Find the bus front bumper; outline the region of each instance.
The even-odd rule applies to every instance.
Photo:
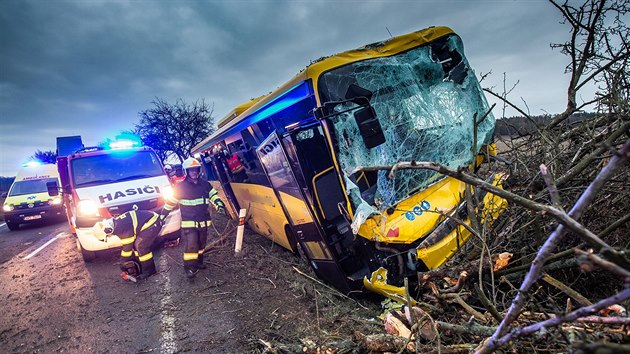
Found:
[[[470,226],[470,219],[466,219],[463,226],[452,219],[448,219],[427,236],[416,248],[409,251],[410,255],[415,256],[418,268],[425,267],[431,270],[439,267],[454,255],[468,240],[472,234],[469,230]],[[406,293],[404,287],[393,285],[387,283],[387,269],[380,268],[371,274],[370,278],[364,277],[363,284],[366,289],[402,303],[406,303]],[[483,200],[480,216],[481,226],[489,228],[494,222],[506,209],[508,205],[507,200],[490,193],[486,193]],[[500,188],[505,177],[503,174],[496,174],[493,179],[492,184]],[[459,213],[459,209],[455,214]]]

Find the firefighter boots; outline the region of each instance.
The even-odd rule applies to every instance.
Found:
[[[198,272],[198,269],[190,267],[185,267],[185,273],[187,278],[189,279],[193,279]]]

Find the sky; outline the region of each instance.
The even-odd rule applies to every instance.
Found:
[[[568,59],[549,44],[564,42],[569,38],[569,27],[561,22],[559,11],[545,0],[417,0],[411,1],[389,0],[334,1],[325,0],[265,1],[141,0],[0,0],[0,176],[14,176],[21,165],[37,150],[55,150],[56,136],[82,135],[85,146],[99,143],[123,130],[131,130],[139,120],[139,112],[151,108],[156,97],[173,104],[178,98],[190,103],[203,100],[214,108],[215,123],[237,105],[272,91],[316,59],[396,36],[432,26],[449,26],[462,38],[466,55],[477,76],[491,73],[481,84],[498,92],[517,84],[510,97],[530,114],[559,113],[566,107],[566,89],[569,77],[563,72]],[[498,119],[503,113],[499,103],[493,112]],[[515,111],[507,111],[506,116],[516,115]],[[488,96],[489,103],[497,102]]]

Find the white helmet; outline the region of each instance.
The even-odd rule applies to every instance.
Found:
[[[103,220],[98,222],[94,225],[92,229],[94,234],[96,238],[100,240],[104,240],[113,233],[114,226],[113,223],[113,219],[105,219]]]
[[[200,169],[201,165],[200,162],[196,159],[192,157],[189,157],[182,163],[182,167],[185,171],[186,170],[190,168],[199,167]]]
[[[171,165],[170,164],[166,164],[164,167],[164,168],[167,173],[172,171],[173,169]]]

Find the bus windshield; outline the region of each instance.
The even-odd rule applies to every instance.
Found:
[[[154,152],[150,151],[122,151],[109,154],[97,155],[73,159],[71,165],[72,177],[75,187],[84,187],[125,181],[164,175],[160,162]]]
[[[46,182],[55,182],[58,180],[55,178],[50,178],[48,179],[26,180],[15,182],[11,188],[8,196],[14,196],[47,192]]]
[[[458,36],[452,35],[438,41],[389,57],[375,58],[353,63],[324,73],[319,80],[319,90],[323,101],[344,101],[350,84],[357,85],[372,92],[370,103],[375,110],[386,139],[384,143],[369,150],[364,144],[351,108],[359,106],[353,103],[347,103],[336,106],[335,111],[340,113],[331,117],[336,141],[338,159],[351,187],[358,179],[355,170],[362,166],[390,166],[401,161],[434,161],[454,168],[467,165],[472,161],[473,129],[473,117],[481,118],[488,112],[488,106],[479,84],[463,53],[463,46]],[[361,203],[365,202],[383,211],[443,178],[437,172],[419,169],[398,171],[394,179],[387,179],[387,171],[373,172],[372,183],[360,185]],[[489,113],[478,126],[475,152],[491,139],[495,123],[494,117]]]

